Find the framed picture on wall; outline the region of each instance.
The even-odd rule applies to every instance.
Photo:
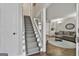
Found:
[[[74,29],[75,25],[73,23],[69,23],[65,25],[65,28],[69,30],[70,30]]]

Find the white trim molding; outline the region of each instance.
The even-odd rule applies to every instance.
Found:
[[[46,8],[43,8],[43,21],[42,19],[43,23],[43,52],[46,52]]]

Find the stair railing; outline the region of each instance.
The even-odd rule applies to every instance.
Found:
[[[31,18],[33,28],[37,39],[38,45],[40,49],[38,50],[42,51],[42,42],[41,33],[36,22],[36,18],[32,19]]]

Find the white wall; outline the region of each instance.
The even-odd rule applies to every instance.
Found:
[[[21,4],[13,3],[15,4],[10,3],[12,4],[5,3],[7,4],[3,3],[1,4],[0,5],[0,53],[8,53],[8,55],[21,55],[22,53],[22,9]],[[16,34],[17,35],[13,35],[14,31]]]
[[[30,16],[31,12],[31,3],[23,3],[23,15],[28,16]]]
[[[78,30],[79,28],[79,2],[78,5],[78,21],[77,19],[78,23],[77,21],[78,25]],[[79,37],[79,33],[77,32],[78,33],[78,37]]]
[[[33,7],[33,10],[34,14],[32,15],[36,16],[37,14],[37,12],[38,14],[43,7],[45,5],[41,3],[37,3],[36,6]]]
[[[23,43],[22,45],[24,31],[24,22],[23,24],[24,20],[23,21],[24,17],[23,14],[22,10],[23,12],[22,5],[23,4],[18,4],[18,30],[17,28],[18,31],[18,35],[19,33],[18,38],[19,42],[18,40],[19,43],[18,48],[19,46],[18,50],[18,54],[16,55],[22,55],[23,51]],[[24,40],[25,40],[25,39],[24,38]]]
[[[33,15],[35,17],[39,14],[42,9],[50,5],[52,3],[37,3],[35,4],[37,5],[32,8],[33,12],[32,16]]]
[[[63,31],[73,31],[71,32],[76,31],[76,17],[74,17],[72,18],[65,19],[61,22],[63,23],[58,24],[57,22],[50,23],[50,22],[45,23],[47,24],[46,26],[47,30],[46,28],[47,31],[46,34],[54,35],[53,34],[56,30],[56,32]],[[69,23],[73,23],[75,26],[75,28],[71,30],[66,29],[65,26],[65,25]],[[51,31],[51,28],[54,28],[55,31]]]
[[[50,23],[48,22],[46,22],[46,34],[49,34],[50,30]]]
[[[47,27],[49,22],[50,23],[50,21],[54,19],[66,17],[66,16],[75,12],[76,12],[76,4],[74,3],[53,3],[50,5],[49,6],[47,9],[47,14],[46,12],[47,16],[47,20],[46,18],[47,22]],[[61,24],[57,25],[54,23],[55,26],[54,27],[59,29],[55,29],[58,31],[60,30],[63,31],[68,31],[70,30],[65,29],[65,25],[70,22],[70,23],[74,23],[75,25],[76,21],[75,20],[77,19],[74,18],[68,18],[70,19],[65,19],[65,21]],[[51,30],[50,29],[52,28],[50,28],[47,30],[47,34],[48,32],[53,33],[49,31]],[[48,27],[52,27],[54,26],[50,24],[51,25]],[[70,31],[74,31],[75,29],[71,30]]]
[[[70,30],[69,30],[65,28],[66,24],[71,23],[75,25],[76,26],[76,18],[74,17],[72,18],[71,18],[63,20],[61,24],[56,24],[56,31],[76,31],[76,27],[74,29]]]

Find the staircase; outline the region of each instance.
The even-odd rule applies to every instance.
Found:
[[[39,53],[39,49],[41,48],[39,48],[36,36],[34,32],[34,29],[33,29],[30,16],[24,16],[25,29],[25,39],[26,51],[26,55],[30,55],[34,54]]]

